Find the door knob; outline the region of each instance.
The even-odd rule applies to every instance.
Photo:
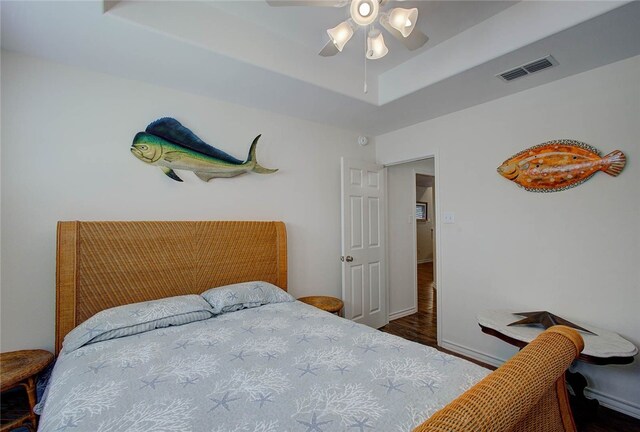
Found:
[[[353,257],[352,256],[348,256],[345,258],[346,262],[351,262],[353,261]]]

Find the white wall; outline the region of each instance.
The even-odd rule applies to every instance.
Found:
[[[427,262],[432,262],[434,255],[434,249],[432,232],[434,219],[433,214],[434,209],[433,202],[433,187],[424,187],[416,186],[416,201],[426,203],[427,205],[427,221],[417,221],[416,227],[417,247],[417,257],[418,263]]]
[[[417,300],[415,287],[417,266],[415,252],[416,248],[415,237],[416,224],[415,217],[415,173],[434,174],[434,163],[432,158],[409,163],[387,167],[388,237],[389,316],[391,320],[413,313],[417,312]]]
[[[55,238],[56,220],[281,220],[287,222],[289,245],[289,288],[294,296],[317,294],[340,295],[340,156],[374,161],[373,146],[361,147],[356,144],[357,133],[217,101],[168,89],[56,64],[2,51],[2,170],[1,350],[53,347],[55,296]],[[129,150],[133,135],[161,116],[174,116],[206,141],[240,158],[245,159],[251,141],[259,133],[263,134],[258,149],[258,160],[266,167],[280,168],[280,172],[272,175],[247,174],[233,179],[218,179],[205,184],[190,173],[184,173],[184,183],[177,183],[133,157]]]
[[[497,339],[481,333],[476,321],[476,314],[484,309],[497,308],[513,310],[550,310],[570,320],[575,319],[617,332],[636,344],[640,345],[640,187],[640,57],[635,57],[494,101],[376,137],[378,162],[387,164],[437,153],[439,215],[444,211],[455,212],[456,224],[441,225],[438,285],[442,303],[438,307],[444,346],[485,359],[504,360],[516,351]],[[527,192],[496,174],[496,167],[517,151],[556,138],[572,138],[592,144],[605,153],[619,148],[626,153],[629,161],[625,170],[617,179],[600,172],[582,186],[558,193],[540,194]],[[625,366],[581,366],[601,401],[640,417],[640,362]]]

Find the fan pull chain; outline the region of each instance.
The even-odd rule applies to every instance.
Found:
[[[367,82],[367,34],[368,32],[366,26],[364,30],[365,31],[364,38],[365,55],[364,58],[364,93],[366,94],[368,93]]]

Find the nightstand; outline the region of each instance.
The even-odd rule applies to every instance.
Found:
[[[34,431],[37,429],[37,418],[33,410],[36,403],[36,385],[37,375],[45,369],[54,359],[54,355],[48,351],[42,350],[24,350],[20,351],[0,353],[0,392],[2,393],[16,388],[23,387],[26,393],[28,404],[28,411],[22,415],[15,418],[7,419],[3,418],[0,424],[0,432],[7,432],[20,426],[24,426]]]
[[[313,306],[328,312],[340,315],[340,311],[343,309],[344,305],[343,301],[337,298],[328,296],[308,296],[297,299],[302,302]]]
[[[584,349],[576,360],[596,365],[627,364],[634,362],[634,356],[638,354],[638,348],[632,343],[615,333],[589,325],[573,321],[593,333],[579,332],[584,341]],[[509,325],[523,317],[504,310],[490,310],[480,313],[477,317],[478,323],[484,333],[497,337],[503,341],[519,348],[523,348],[544,330],[538,326],[511,326]],[[596,417],[599,402],[595,399],[587,399],[583,392],[588,383],[585,377],[579,372],[565,371],[566,380],[573,392],[570,400],[574,416],[579,425],[586,420],[592,419]]]

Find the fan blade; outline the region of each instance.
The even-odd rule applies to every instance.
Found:
[[[322,49],[319,53],[320,56],[326,57],[333,56],[339,53],[339,51],[335,44],[331,41],[329,41]]]
[[[350,2],[347,0],[266,0],[266,2],[269,6],[276,7],[303,6],[326,7],[342,7],[348,4]]]
[[[388,19],[384,19],[381,16],[380,23],[392,36],[398,40],[408,49],[412,51],[417,49],[423,46],[427,42],[429,38],[422,32],[416,28],[412,31],[410,35],[405,38],[401,33],[390,25]]]

